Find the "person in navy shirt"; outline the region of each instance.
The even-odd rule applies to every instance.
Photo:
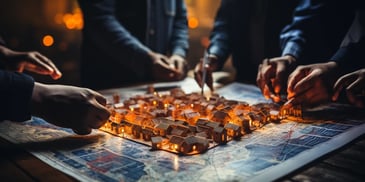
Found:
[[[124,86],[134,84],[155,81],[174,81],[184,79],[187,72],[187,63],[185,59],[188,48],[188,31],[186,13],[186,8],[183,0],[163,0],[129,1],[105,0],[98,1],[78,0],[79,4],[82,10],[84,21],[81,63],[80,67],[81,71],[81,81],[83,86],[97,89],[101,89]]]
[[[309,74],[311,68],[316,69],[326,69],[335,65],[329,62],[341,45],[355,18],[357,6],[355,1],[346,1],[341,0],[333,1],[320,1],[304,0],[296,7],[292,23],[285,27],[280,36],[282,48],[282,57],[265,59],[259,68],[257,79],[257,83],[266,98],[270,98],[277,102],[282,101],[279,94],[287,92],[290,103],[294,104],[299,102],[305,105],[314,105],[330,99],[329,89],[331,90],[334,82],[340,75],[340,71],[335,74],[329,74],[322,78],[327,80],[323,84],[305,81],[307,79],[318,78],[319,72],[315,71]],[[347,62],[346,67],[350,66]],[[316,86],[321,85],[321,87]]]

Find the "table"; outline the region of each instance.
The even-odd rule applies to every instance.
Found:
[[[363,181],[365,176],[362,172],[365,167],[365,157],[362,152],[365,151],[365,134],[342,148],[306,165],[290,174],[285,176],[277,181],[331,181]],[[0,150],[2,154],[0,157],[1,172],[0,173],[1,179],[10,179],[13,181],[75,181],[77,180],[57,170],[45,163],[41,161],[22,149],[21,146],[14,145],[3,139],[0,139]]]
[[[365,134],[339,150],[321,158],[277,181],[355,181],[364,181],[365,177],[365,157],[364,153],[365,149]],[[10,143],[0,137],[0,151],[1,149],[0,164],[1,168],[0,173],[0,178],[3,181],[51,181],[55,182],[59,181],[61,182],[78,181],[73,178],[57,170],[33,156],[27,152],[15,145]]]

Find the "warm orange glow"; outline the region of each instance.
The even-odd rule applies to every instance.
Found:
[[[194,29],[198,27],[199,26],[199,22],[197,18],[193,17],[190,17],[188,20],[188,24],[189,28]]]
[[[64,14],[62,18],[64,25],[65,23],[66,28],[71,30],[72,29],[82,29],[83,27],[83,23],[82,14],[80,9],[75,9],[73,14],[69,13]]]
[[[54,38],[50,35],[45,35],[42,40],[43,45],[47,47],[52,46],[54,43]]]
[[[209,46],[210,42],[209,37],[205,36],[203,36],[200,40],[201,45],[206,48]]]
[[[196,145],[192,145],[194,146],[192,148],[194,152],[196,149]]]

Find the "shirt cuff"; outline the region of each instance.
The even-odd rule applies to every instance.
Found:
[[[216,60],[218,61],[217,70],[221,70],[223,67],[226,60],[225,61],[226,57],[225,55],[219,46],[213,46],[215,45],[211,46],[210,46],[208,50],[208,53],[213,55],[217,56],[218,59]]]
[[[282,53],[282,56],[289,55],[293,56],[298,60],[300,57],[302,53],[302,50],[300,45],[294,42],[287,42],[285,46]]]
[[[173,55],[177,55],[181,56],[185,58],[186,56],[186,50],[180,47],[177,47],[173,49],[172,53]]]

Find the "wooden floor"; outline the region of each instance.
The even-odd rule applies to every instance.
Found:
[[[365,135],[347,145],[346,145],[346,146],[323,157],[309,164],[287,176],[277,181],[329,181],[333,182],[356,181],[365,181]],[[42,181],[63,182],[76,181],[75,179],[53,168],[15,145],[8,142],[0,137],[0,149],[1,153],[0,158],[0,181]]]

